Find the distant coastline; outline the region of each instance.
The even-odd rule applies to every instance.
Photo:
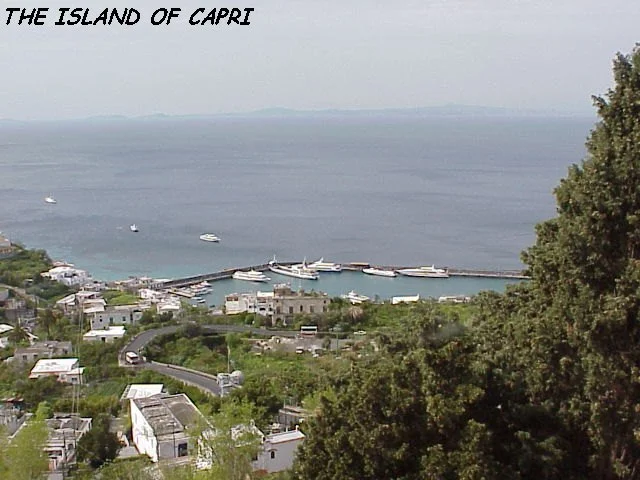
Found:
[[[359,117],[390,116],[417,117],[498,117],[512,118],[521,117],[557,117],[596,118],[591,110],[580,111],[575,110],[516,108],[456,104],[446,104],[434,106],[413,107],[365,108],[296,109],[283,107],[274,107],[242,112],[231,112],[203,114],[170,114],[160,113],[141,115],[133,115],[109,114],[56,120],[51,119],[26,120],[7,118],[0,118],[0,126],[37,122],[73,122],[150,121],[177,120],[199,120],[229,118],[261,118],[337,116]]]

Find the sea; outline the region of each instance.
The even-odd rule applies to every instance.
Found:
[[[174,278],[264,263],[275,257],[281,261],[316,260],[410,266],[426,265],[491,270],[523,268],[519,254],[535,241],[535,224],[556,215],[553,191],[571,164],[580,162],[586,156],[585,141],[595,121],[589,117],[531,116],[448,116],[327,114],[323,115],[266,115],[195,117],[107,118],[54,122],[0,122],[0,232],[30,248],[45,248],[53,259],[70,262],[105,281],[137,276]],[[388,298],[394,295],[470,295],[482,290],[504,290],[507,280],[467,278],[431,279],[375,278],[352,272],[325,274],[316,282],[273,276],[273,282],[290,281],[292,286],[325,291],[333,296],[353,290],[372,297]],[[215,283],[209,303],[219,305],[225,293],[269,288],[230,280]],[[200,241],[199,234],[213,232],[222,239],[218,244]],[[55,206],[43,201],[48,195],[56,199]],[[128,226],[135,223],[140,231],[134,234]]]

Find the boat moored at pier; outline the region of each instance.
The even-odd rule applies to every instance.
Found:
[[[271,279],[261,272],[254,270],[245,271],[237,270],[232,276],[233,279],[240,280],[255,282],[267,282],[271,280]]]
[[[395,271],[391,270],[386,270],[373,267],[369,267],[371,268],[364,268],[363,267],[362,272],[369,275],[381,276],[386,277],[396,277],[397,275]]]
[[[330,262],[324,262],[324,258],[320,258],[320,259],[314,262],[309,264],[308,267],[311,270],[325,272],[342,272],[342,265]]]
[[[304,261],[302,264],[287,266],[277,264],[274,256],[274,259],[269,262],[269,270],[275,273],[296,278],[304,279],[309,280],[317,280],[319,276],[318,273],[313,270],[309,269]]]
[[[413,277],[432,278],[448,278],[449,276],[447,269],[437,268],[434,265],[430,266],[425,266],[414,268],[400,269],[396,272],[401,275]]]

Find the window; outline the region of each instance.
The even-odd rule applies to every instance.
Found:
[[[270,453],[270,457],[271,459],[275,459],[276,452],[274,451],[276,450],[272,450]]]
[[[301,306],[299,307],[301,314],[303,311],[303,305],[299,305]]]
[[[314,306],[312,305],[309,306],[309,311],[310,313],[314,313]]]
[[[187,456],[187,450],[188,452],[187,443],[181,443],[179,444],[178,445],[178,451],[177,455],[178,457],[182,457]]]
[[[323,312],[326,313],[327,311],[327,307],[325,306],[323,306]]]
[[[293,306],[290,306],[289,309],[289,314],[293,314]]]
[[[277,314],[283,313],[281,311],[281,307],[279,306],[277,306],[276,311]]]

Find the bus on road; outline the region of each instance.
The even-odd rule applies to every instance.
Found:
[[[125,359],[128,364],[139,364],[141,361],[140,357],[137,353],[130,351],[129,351],[125,353]]]

